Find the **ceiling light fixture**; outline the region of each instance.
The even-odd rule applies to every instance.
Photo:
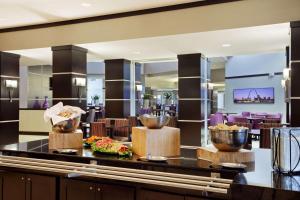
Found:
[[[231,44],[222,44],[222,47],[231,47]]]
[[[136,52],[133,52],[133,54],[140,54],[142,53],[138,51],[134,51]]]
[[[89,3],[84,2],[80,4],[82,5],[80,6],[86,7],[90,7],[92,5]]]

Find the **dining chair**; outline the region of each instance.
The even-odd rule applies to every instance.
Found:
[[[216,114],[211,114],[210,117],[209,125],[211,126],[215,126],[221,123],[223,124],[224,122],[224,118],[223,114],[219,113],[214,113]]]
[[[105,123],[103,122],[94,122],[90,123],[91,130],[90,131],[90,136],[106,137],[107,135],[105,127]]]
[[[231,123],[235,122],[236,115],[228,115],[227,118],[227,122]]]
[[[245,117],[250,117],[251,113],[249,112],[242,112],[242,116]]]
[[[127,119],[116,119],[115,121],[114,136],[125,137],[129,138],[128,137],[130,133],[129,128],[130,128],[129,125],[129,120]]]
[[[274,128],[282,127],[283,126],[279,123],[263,123],[259,124],[260,131],[260,135],[259,146],[261,148],[266,148],[270,149],[271,147],[271,129]]]
[[[263,123],[281,123],[281,119],[279,118],[265,118],[264,120],[263,118]]]
[[[90,136],[91,128],[91,123],[95,121],[95,113],[96,113],[94,108],[90,109],[89,109],[87,118],[86,118],[85,122],[83,122],[81,123],[81,127],[83,131],[83,137],[86,138],[89,134]]]
[[[170,120],[169,121],[166,125],[166,126],[173,127],[177,127],[177,117],[173,116],[170,116]]]
[[[235,120],[234,122],[247,123],[248,121],[249,120],[245,117],[241,116],[237,116],[236,115]]]

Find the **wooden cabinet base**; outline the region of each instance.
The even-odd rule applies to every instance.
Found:
[[[81,130],[77,130],[76,132],[72,133],[62,133],[50,132],[49,135],[49,149],[60,149],[69,148],[73,148],[77,149],[82,148],[83,134]]]
[[[153,156],[164,156],[168,157],[173,156],[180,156],[180,129],[171,127],[164,126],[162,129],[149,129],[145,127],[132,127],[132,147],[134,153],[140,156],[145,156],[149,154]]]

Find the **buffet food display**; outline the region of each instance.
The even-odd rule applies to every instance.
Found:
[[[53,131],[61,133],[70,133],[75,132],[78,127],[80,123],[81,115],[86,113],[82,109],[78,107],[68,106],[69,105],[64,106],[62,102],[59,102],[59,103],[46,110],[44,114],[44,118],[45,122],[51,122]]]
[[[118,141],[112,139],[108,137],[101,137],[93,136],[84,140],[84,146],[86,147],[90,147],[93,152],[97,153],[110,154],[122,156],[130,156],[133,154],[132,153],[131,149],[127,146]]]
[[[248,138],[248,129],[249,128],[235,125],[234,126],[230,126],[223,124],[219,124],[215,126],[210,126],[209,129],[212,144],[220,151],[224,151],[231,152],[239,151],[247,142]]]

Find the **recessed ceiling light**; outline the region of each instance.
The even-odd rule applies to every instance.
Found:
[[[133,52],[133,54],[140,54],[142,53],[138,51],[134,51],[136,52]]]
[[[90,3],[84,2],[80,4],[82,5],[80,6],[86,7],[90,7],[92,5]]]
[[[230,44],[222,44],[222,47],[230,47],[232,45]]]

